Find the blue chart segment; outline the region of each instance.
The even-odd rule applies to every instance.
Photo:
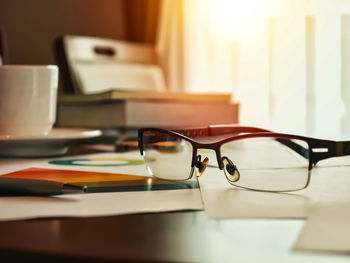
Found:
[[[143,165],[145,161],[141,160],[134,159],[120,158],[83,158],[81,159],[56,160],[50,161],[49,160],[49,164],[60,165],[70,165],[81,166],[100,167],[116,167],[120,166],[139,165]]]

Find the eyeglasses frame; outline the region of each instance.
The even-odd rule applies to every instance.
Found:
[[[191,173],[188,179],[192,178],[194,169],[196,166],[198,149],[209,149],[215,151],[219,170],[224,170],[221,153],[221,146],[229,142],[243,139],[264,137],[265,138],[269,138],[299,140],[306,142],[308,146],[308,150],[309,164],[308,163],[309,177],[307,183],[304,188],[308,186],[310,179],[310,174],[312,167],[316,165],[321,160],[336,157],[350,155],[350,141],[337,141],[314,138],[305,136],[281,133],[277,133],[261,128],[247,126],[227,125],[212,125],[205,127],[178,129],[147,128],[142,128],[138,130],[138,142],[140,153],[143,156],[143,134],[147,131],[151,131],[165,133],[185,140],[191,143],[193,149],[191,167],[192,168]],[[210,143],[196,141],[195,138],[223,135],[227,135],[229,134],[233,134],[235,135]]]

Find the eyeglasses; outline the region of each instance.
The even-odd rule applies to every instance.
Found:
[[[150,175],[164,180],[186,180],[191,179],[196,169],[197,176],[200,176],[208,165],[209,157],[215,155],[219,169],[224,171],[225,176],[229,183],[237,187],[253,190],[273,192],[284,192],[300,190],[306,188],[310,181],[312,167],[318,163],[318,161],[332,157],[350,155],[350,141],[333,141],[288,134],[276,133],[260,128],[229,125],[213,125],[203,128],[169,130],[154,128],[139,129],[138,136],[140,153],[143,155],[147,170]]]

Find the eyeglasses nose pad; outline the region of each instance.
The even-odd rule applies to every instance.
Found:
[[[239,171],[236,166],[228,157],[224,156],[223,158],[222,156],[222,161],[224,168],[224,172],[227,179],[231,182],[235,182],[239,180],[240,179],[240,175]]]
[[[197,177],[201,176],[205,170],[209,161],[209,159],[207,156],[202,162],[201,159],[201,155],[198,155],[197,157],[196,164],[196,168],[198,168],[197,173]]]

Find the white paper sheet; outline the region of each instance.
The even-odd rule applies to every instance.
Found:
[[[270,193],[245,190],[236,188],[228,183],[222,171],[217,168],[208,168],[205,172],[199,179],[205,210],[208,218],[306,218],[311,208],[320,202],[324,202],[328,199],[334,204],[341,202],[345,198],[338,195],[338,186],[344,184],[350,187],[350,166],[339,166],[340,162],[336,159],[325,162],[318,167],[313,168],[310,185],[306,189],[289,193]],[[342,158],[343,164],[350,164],[350,158]],[[343,194],[350,198],[350,190]],[[332,182],[333,187],[330,187],[330,182]]]
[[[155,212],[159,212],[179,210],[202,210],[203,206],[199,189],[184,189],[182,190],[168,190],[125,192],[82,194],[63,195],[51,197],[0,197],[0,220],[13,220],[35,218],[39,217],[88,216],[95,216],[116,215],[134,213]],[[49,160],[74,160],[78,163],[93,164],[105,164],[122,163],[121,159],[135,159],[142,160],[138,152],[131,153],[107,153],[51,159],[35,159],[31,160],[15,159],[4,159],[0,161],[0,174],[5,174],[11,172],[20,170],[31,167],[42,168],[60,169],[128,174],[145,176],[146,172],[144,164],[124,166],[101,167],[93,166],[61,165],[49,164]],[[83,161],[88,158],[90,161]]]
[[[310,213],[306,222],[299,236],[295,245],[295,249],[320,251],[337,252],[350,252],[350,202],[348,203],[314,207]]]
[[[350,252],[350,174],[349,167],[339,167],[329,171],[330,179],[327,186],[328,191],[323,192],[319,200],[318,204],[311,209],[306,222],[295,245],[296,249],[318,250],[336,252]]]
[[[0,220],[14,220],[47,217],[73,217],[118,215],[123,214],[151,212],[159,212],[181,210],[200,210],[203,208],[199,191],[198,189],[191,189],[187,190],[146,191],[140,192],[106,193],[67,195],[49,197],[0,197]]]

